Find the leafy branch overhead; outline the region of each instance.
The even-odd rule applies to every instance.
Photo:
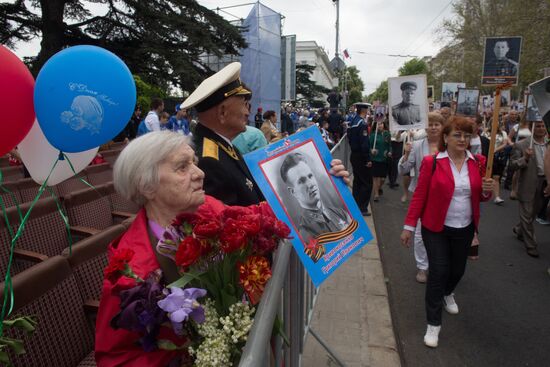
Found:
[[[199,56],[206,54],[220,55],[238,55],[240,49],[246,47],[239,28],[231,24],[220,16],[192,0],[152,0],[148,1],[126,0],[93,0],[94,13],[85,6],[91,2],[79,0],[37,0],[27,1],[20,0],[10,4],[0,4],[0,42],[12,48],[19,42],[27,42],[41,37],[41,49],[37,56],[27,60],[36,75],[43,64],[55,53],[66,47],[82,44],[96,45],[110,50],[123,59],[133,73],[138,75],[145,81],[166,89],[171,85],[178,86],[185,90],[192,90],[204,76],[213,73]]]

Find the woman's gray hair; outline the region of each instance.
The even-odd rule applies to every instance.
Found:
[[[159,165],[173,153],[183,144],[190,145],[190,139],[186,136],[170,131],[157,131],[148,133],[137,138],[132,141],[122,150],[115,163],[113,171],[113,180],[116,191],[125,198],[142,207],[148,201],[144,193],[151,193],[157,190],[159,182]]]

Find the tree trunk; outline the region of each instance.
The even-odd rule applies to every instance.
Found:
[[[46,61],[53,55],[59,51],[65,46],[64,41],[64,34],[66,25],[63,21],[64,8],[67,0],[40,0],[40,4],[42,12],[42,32],[41,49],[34,62],[33,63],[31,71],[36,76]]]

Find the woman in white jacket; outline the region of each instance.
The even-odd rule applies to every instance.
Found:
[[[411,197],[417,185],[421,162],[425,156],[438,152],[438,145],[443,127],[444,119],[442,115],[438,112],[430,112],[428,115],[429,126],[426,130],[427,134],[426,138],[410,143],[406,143],[404,149],[404,154],[401,158],[398,164],[398,171],[399,175],[410,173],[412,169],[416,172],[408,188],[411,193]],[[417,269],[416,280],[421,283],[427,282],[427,274],[429,266],[425,247],[422,240],[421,231],[421,224],[419,219],[416,229],[414,239],[414,252]]]

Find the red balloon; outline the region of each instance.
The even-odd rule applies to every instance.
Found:
[[[35,114],[33,100],[34,78],[24,63],[12,52],[0,44],[0,144],[0,156],[2,156],[14,148],[27,134],[31,128],[35,118]]]

